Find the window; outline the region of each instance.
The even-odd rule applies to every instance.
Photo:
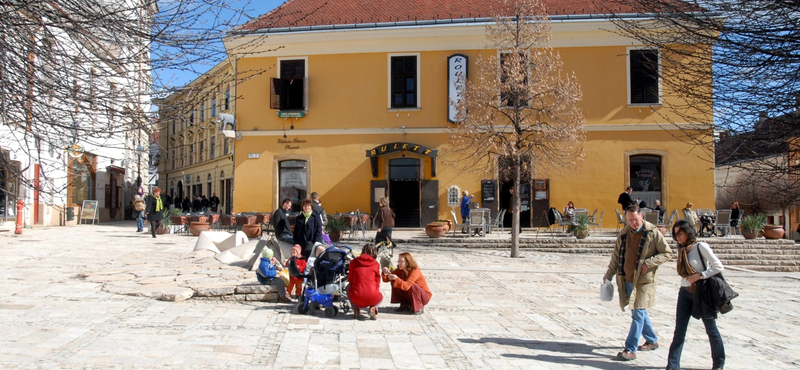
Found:
[[[185,166],[185,149],[186,148],[182,147],[180,149],[180,166],[183,167]]]
[[[229,152],[229,143],[228,139],[224,139],[224,148],[223,155],[227,155]]]
[[[192,165],[194,162],[194,144],[190,144],[189,157],[189,165]]]
[[[204,141],[200,141],[199,146],[199,159],[198,163],[203,162],[204,160]]]
[[[193,109],[190,111],[189,120],[190,125],[193,125],[194,123],[194,109]]]
[[[200,121],[201,123],[205,121],[205,114],[206,106],[204,101],[200,106]]]
[[[216,136],[212,136],[211,138],[210,149],[210,159],[214,159],[215,157]]]
[[[418,73],[418,55],[412,55],[410,56],[390,56],[390,108],[418,108],[418,90],[419,86]]]
[[[176,123],[177,122],[173,121],[172,126],[172,134],[175,134],[176,132]]]
[[[660,59],[658,50],[652,49],[629,49],[629,58],[628,62],[629,72],[629,104],[660,104]]]
[[[307,162],[300,160],[279,161],[279,199],[290,198],[292,201],[292,211],[300,211],[300,200],[307,198]]]
[[[211,117],[216,117],[217,113],[217,101],[216,96],[212,98],[211,105]]]
[[[520,52],[520,58],[512,58],[512,53],[500,53],[500,93],[501,101],[500,105],[504,107],[525,107],[529,106],[527,97],[528,93],[528,58]],[[522,78],[521,83],[516,83],[520,78],[511,78],[509,75],[525,69],[526,73]]]
[[[279,78],[274,78],[271,81],[270,94],[271,99],[270,104],[270,109],[287,110],[305,110],[305,106],[306,60],[302,59],[299,60],[280,60]]]
[[[225,94],[224,109],[226,111],[230,109],[230,98],[231,94],[230,92],[230,88],[229,86],[226,90]]]

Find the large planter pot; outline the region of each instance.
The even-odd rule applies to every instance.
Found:
[[[259,237],[261,234],[261,225],[259,224],[244,224],[246,225],[242,225],[242,231],[249,239],[253,239]]]
[[[746,239],[754,239],[758,236],[758,232],[744,229],[742,229],[742,236]]]
[[[155,231],[157,235],[163,235],[169,233],[170,229],[168,226],[164,225],[160,225]]]
[[[170,217],[171,220],[173,225],[185,225],[188,221],[186,217],[187,216],[179,215],[175,215]]]
[[[443,223],[434,222],[426,225],[425,231],[427,235],[431,238],[439,238],[447,234],[448,228],[447,224]]]
[[[337,242],[341,240],[341,232],[337,231],[333,231],[328,233],[329,239],[330,237],[331,242]]]
[[[191,234],[195,236],[199,236],[202,231],[209,231],[210,229],[210,224],[207,222],[191,222],[189,227],[189,231]]]
[[[783,226],[765,225],[767,226],[764,226],[763,234],[766,239],[780,239],[784,236],[785,232]]]
[[[584,239],[588,237],[589,235],[589,230],[584,230],[582,231],[578,231],[574,232],[575,237],[578,239]]]

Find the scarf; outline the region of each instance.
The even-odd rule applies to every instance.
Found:
[[[159,197],[158,195],[156,198],[156,203],[155,212],[160,212],[163,210],[163,206],[160,195]]]
[[[677,258],[676,269],[678,273],[682,278],[686,278],[697,273],[697,271],[690,265],[689,261],[688,254],[694,247],[694,240],[688,241],[686,246],[678,245],[678,253]],[[690,287],[688,288],[690,292],[694,292],[696,285],[695,283],[692,283]]]
[[[628,233],[624,233],[620,238],[621,240],[619,256],[618,273],[616,273],[620,276],[625,276],[624,266],[625,264],[625,254],[627,246],[626,243]],[[642,235],[638,248],[637,257],[637,261],[640,261],[643,249],[647,242],[650,233],[645,233],[642,225],[642,232],[644,232],[644,235]],[[637,262],[637,264],[637,270],[639,267]]]
[[[311,211],[307,213],[306,212],[302,212],[303,217],[304,215],[305,221],[309,221],[308,220],[311,216],[313,211]]]

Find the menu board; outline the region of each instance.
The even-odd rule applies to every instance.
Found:
[[[482,199],[483,203],[490,202],[494,202],[496,195],[496,182],[492,181],[481,181],[482,193]]]
[[[83,220],[87,220],[91,219],[93,225],[96,218],[97,220],[97,216],[98,200],[84,200],[82,205],[81,212],[80,217],[81,215],[81,223]]]

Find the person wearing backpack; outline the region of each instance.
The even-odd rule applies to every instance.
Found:
[[[133,205],[134,203],[134,214],[136,215],[137,225],[137,232],[142,232],[143,230],[146,206],[144,196],[144,192],[142,187],[138,187],[137,193],[134,196]]]
[[[272,285],[277,289],[278,299],[278,303],[293,303],[286,293],[286,285],[282,279],[278,277],[277,270],[283,270],[283,266],[273,257],[274,253],[272,249],[268,248],[264,248],[261,253],[262,254],[256,274],[257,279],[261,285]]]

